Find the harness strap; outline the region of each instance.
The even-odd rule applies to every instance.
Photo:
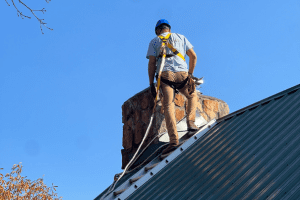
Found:
[[[169,58],[176,55],[173,54],[168,54],[167,53],[166,58]],[[162,57],[162,55],[159,55],[158,58]]]
[[[167,48],[170,48],[173,53],[181,58],[185,61],[185,60],[184,56],[169,43],[168,40],[171,35],[171,33],[169,33],[166,37],[160,36],[162,35],[158,36],[162,41],[164,43],[169,47]]]
[[[170,33],[168,34],[164,37],[161,35],[158,36],[165,44],[171,35],[171,33]]]
[[[181,82],[178,83],[170,81],[166,79],[162,78],[161,79],[162,82],[168,85],[176,91],[177,94],[179,92],[177,91],[181,89],[187,84],[189,77],[186,78],[186,79]]]
[[[183,55],[178,51],[169,43],[167,43],[167,45],[173,52],[173,53],[181,58],[185,61],[185,59]]]

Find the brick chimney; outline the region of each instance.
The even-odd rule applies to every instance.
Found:
[[[122,144],[124,149],[121,150],[122,156],[122,169],[124,169],[126,165],[130,160],[132,156],[136,151],[145,133],[151,117],[152,111],[154,105],[153,98],[150,91],[150,88],[148,88],[138,93],[126,101],[122,106],[123,137]],[[229,113],[229,108],[227,104],[223,101],[219,99],[213,97],[202,95],[198,90],[198,98],[197,109],[200,114],[207,122],[215,118],[216,119],[223,117]],[[156,108],[155,116],[151,128],[145,142],[144,147],[156,136],[161,133],[166,131],[166,123],[165,123],[162,104],[163,98],[160,98]],[[187,100],[184,96],[179,93],[175,97],[175,114],[177,122],[183,119],[186,114]],[[160,143],[158,138],[154,140],[153,144]]]

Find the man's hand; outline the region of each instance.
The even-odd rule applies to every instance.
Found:
[[[193,49],[189,49],[186,53],[189,57],[189,70],[188,72],[191,76],[193,73],[196,65],[197,59],[197,58],[196,54]]]
[[[150,86],[151,91],[153,98],[156,98],[157,93],[156,92],[155,84],[153,82]]]

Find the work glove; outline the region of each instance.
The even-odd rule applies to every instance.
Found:
[[[196,88],[195,81],[193,80],[193,76],[194,75],[190,74],[188,76],[187,86],[188,84],[188,92],[190,95],[194,92]]]
[[[153,83],[149,85],[151,86],[150,87],[153,98],[155,98],[157,93],[156,92],[155,84]]]

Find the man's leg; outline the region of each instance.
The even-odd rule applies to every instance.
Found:
[[[173,101],[174,95],[174,89],[169,86],[163,83],[161,83],[161,87],[163,95],[163,106],[166,124],[170,140],[170,144],[175,144],[175,145],[179,144],[179,142],[177,130],[175,115],[175,106]]]
[[[190,85],[188,84],[186,84],[183,88],[179,90],[180,92],[186,96],[187,100],[187,111],[186,109],[187,115],[187,124],[189,129],[198,129],[195,125],[194,123],[195,121],[197,105],[198,98],[197,97],[197,93],[195,89],[190,95],[189,93],[189,89]],[[178,72],[178,75],[177,73],[178,80],[182,81],[186,79],[188,77],[188,73],[186,72]]]

